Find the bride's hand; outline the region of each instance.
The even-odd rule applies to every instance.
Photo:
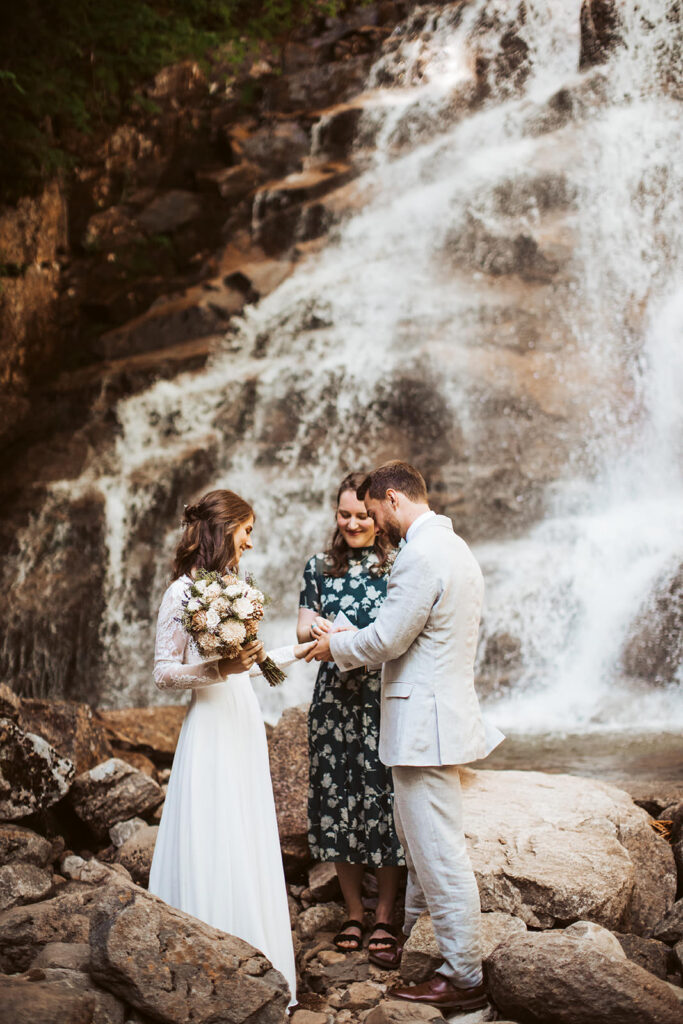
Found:
[[[234,658],[222,658],[218,663],[220,675],[223,676],[248,672],[254,663],[262,661],[266,655],[262,641],[255,640],[242,647],[238,655]]]
[[[317,645],[317,640],[307,642],[298,644],[294,646],[294,654],[296,659],[299,660],[305,657],[307,653],[313,649]]]

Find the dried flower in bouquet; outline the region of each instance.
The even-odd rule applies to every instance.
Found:
[[[182,623],[200,654],[209,660],[220,657],[235,658],[244,645],[256,639],[267,599],[250,578],[243,580],[233,574],[226,574],[200,569],[196,573],[184,596]],[[280,685],[286,676],[270,657],[259,663],[260,670],[271,686]]]

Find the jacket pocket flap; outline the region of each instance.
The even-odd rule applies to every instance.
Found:
[[[383,692],[385,697],[394,697],[405,698],[409,697],[413,687],[413,683],[398,681],[385,683]]]

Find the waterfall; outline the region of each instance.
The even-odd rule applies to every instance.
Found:
[[[483,694],[503,728],[534,730],[677,726],[683,719],[683,706],[673,701],[681,667],[648,679],[634,672],[625,651],[661,590],[680,573],[683,533],[681,459],[683,259],[675,30],[666,0],[650,0],[646,20],[635,3],[620,5],[620,42],[605,64],[580,70],[580,0],[530,0],[517,4],[475,0],[417,9],[390,37],[368,80],[354,158],[363,172],[340,192],[327,245],[301,255],[292,274],[271,294],[246,311],[203,370],[160,382],[118,404],[116,441],[91,461],[78,481],[53,484],[51,501],[100,495],[106,521],[105,607],[99,700],[111,704],[148,703],[155,609],[165,586],[183,502],[212,487],[231,487],[252,501],[256,510],[255,550],[245,563],[275,600],[264,638],[282,644],[293,634],[299,581],[305,560],[330,536],[331,498],[343,474],[395,456],[415,461],[428,478],[436,506],[473,545],[485,571],[487,596],[479,663]],[[282,690],[257,689],[268,719],[309,695],[314,671],[297,665]]]

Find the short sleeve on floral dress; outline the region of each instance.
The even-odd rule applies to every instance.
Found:
[[[404,854],[396,833],[393,814],[393,784],[391,770],[380,762],[378,753],[380,714],[381,673],[361,668],[342,674],[334,663],[321,663],[309,712],[308,727],[310,765],[308,806],[309,842],[312,857],[316,860],[364,864],[374,867],[405,864]],[[372,548],[363,548],[351,553],[347,574],[340,577],[325,576],[325,555],[312,556],[305,567],[299,604],[332,621],[341,610],[359,630],[373,621],[386,595],[388,576],[377,573],[377,556]]]

